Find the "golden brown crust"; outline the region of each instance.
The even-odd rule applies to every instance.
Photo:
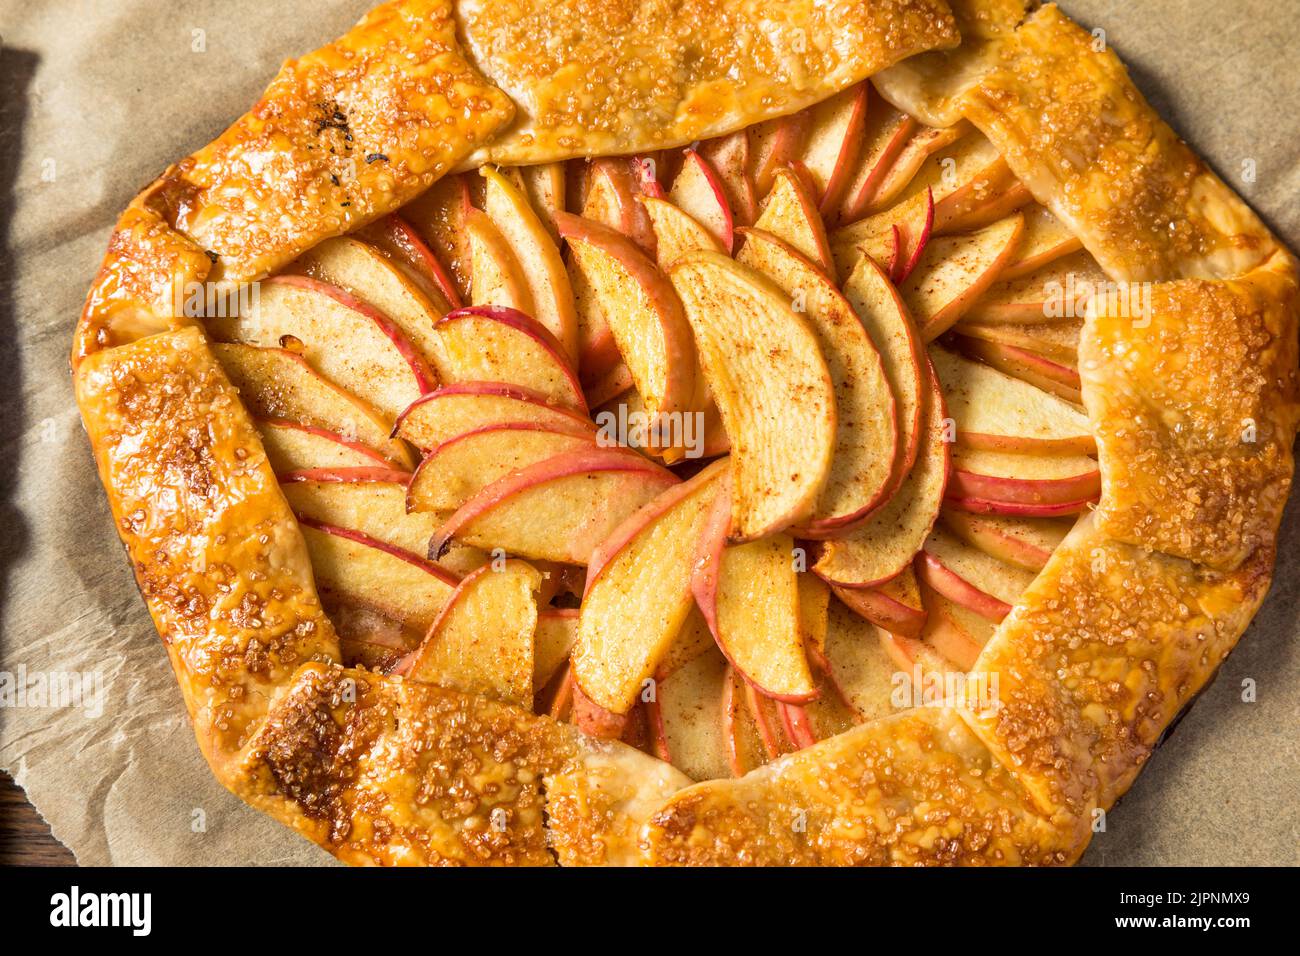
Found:
[[[519,110],[514,125],[467,161],[470,167],[489,162],[520,164],[662,149],[742,128],[763,118],[787,114],[818,101],[909,55],[955,45],[959,38],[946,4],[938,0],[788,0],[776,6],[763,0],[464,0],[456,5],[467,45],[480,69],[509,94]]]
[[[987,135],[1025,186],[1077,235],[1113,280],[1159,281],[1183,278],[1221,278],[1241,275],[1265,261],[1278,245],[1251,210],[1164,123],[1137,90],[1115,53],[1065,17],[1053,4],[1031,14],[1018,29],[991,40],[983,40],[940,61],[932,53],[877,79],[882,91],[900,107],[950,120],[963,115]]]
[[[1084,395],[1098,442],[1105,493],[1098,514],[1102,529],[1112,537],[1228,571],[1273,542],[1291,484],[1293,467],[1292,448],[1297,420],[1297,319],[1300,309],[1294,262],[1281,252],[1274,263],[1233,281],[1192,280],[1120,289],[1120,295],[1094,300],[1095,311],[1086,321],[1079,352]]]
[[[1087,516],[1072,531],[985,648],[972,674],[997,675],[999,706],[990,712],[960,711],[975,732],[1024,785],[1044,812],[1084,818],[1095,807],[1108,808],[1128,788],[1167,726],[1207,682],[1244,631],[1267,591],[1273,562],[1272,547],[1257,549],[1239,569],[1226,573],[1112,540]]]
[[[298,525],[282,496],[251,420],[197,328],[186,328],[94,354],[79,365],[76,378],[77,397],[119,532],[134,566],[137,582],[171,657],[204,754],[225,782],[226,763],[265,714],[268,699],[305,660],[337,660],[339,651],[333,628],[320,607]]]
[[[733,780],[708,781],[678,792],[651,820],[646,835],[646,861],[656,865],[1011,865],[1058,864],[1072,861],[1083,848],[1083,835],[1040,816],[1026,793],[950,708],[922,708],[868,723]]]

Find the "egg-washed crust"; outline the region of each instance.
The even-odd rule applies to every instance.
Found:
[[[675,0],[671,3],[616,0],[464,0],[456,5],[467,47],[478,67],[509,95],[518,108],[514,123],[500,136],[475,153],[465,165],[534,163],[583,156],[612,155],[668,148],[743,128],[758,116],[790,114],[915,53],[954,46],[960,41],[951,14],[943,0],[786,0],[774,8],[768,0]]]
[[[972,672],[974,680],[997,675],[999,707],[986,712],[960,711],[973,730],[1028,790],[1044,813],[1087,819],[1096,808],[1107,809],[1128,789],[1166,728],[1214,674],[1248,624],[1268,590],[1274,558],[1272,546],[1258,547],[1241,567],[1227,573],[1114,540],[1089,515],[1076,525],[987,645]]]
[[[730,60],[709,20],[698,46],[675,46],[672,18],[655,21],[621,3],[463,5],[454,20],[449,0],[398,0],[377,9],[341,41],[287,66],[252,113],[144,191],[121,218],[75,334],[76,392],[118,528],[183,690],[201,748],[221,782],[350,863],[807,863],[1072,863],[1087,846],[1094,809],[1110,807],[1130,784],[1168,724],[1208,680],[1245,628],[1267,590],[1295,423],[1295,264],[1245,206],[1156,118],[1115,59],[1054,9],[1016,0],[950,0],[966,41],[956,50],[942,0],[796,5],[797,17],[842,16],[807,36],[807,59],[789,59],[785,34],[745,48],[787,71],[772,84]],[[1106,359],[1084,373],[1084,396],[1100,439],[1104,487],[1098,517],[1081,522],[988,644],[974,674],[997,680],[998,710],[923,708],[867,724],[736,779],[690,785],[675,769],[622,745],[592,743],[571,727],[501,704],[340,665],[337,637],[316,596],[305,547],[247,413],[196,325],[177,311],[178,291],[195,282],[257,278],[323,240],[390,211],[504,133],[493,159],[538,161],[605,151],[642,151],[750,124],[819,100],[891,61],[926,49],[876,79],[886,96],[923,121],[942,126],[967,116],[989,136],[1033,194],[1071,227],[1114,280],[1155,280],[1151,326],[1135,329],[1104,307],[1085,322],[1081,354]],[[653,100],[656,110],[676,98],[671,130],[628,120],[628,108],[652,102],[610,51],[645,57],[638,44],[599,40],[602,28],[655,44],[655,57],[701,59],[733,74],[700,72]],[[510,52],[562,36],[577,7],[618,15],[564,38],[572,62],[588,57],[609,81],[593,113]],[[725,4],[728,29],[751,38],[772,27],[763,4]],[[1252,417],[1257,447],[1247,454],[1231,442],[1233,417]],[[674,6],[694,29],[724,6],[699,0]],[[346,144],[361,158],[356,177],[331,178]],[[874,24],[878,34],[853,36],[844,23]],[[515,22],[558,32],[518,37]],[[1209,504],[1203,515],[1183,507],[1188,494]],[[1150,427],[1140,435],[1124,428],[1137,414]],[[1176,427],[1188,415],[1205,434]],[[591,139],[571,143],[569,122]]]
[[[985,133],[1032,195],[1072,230],[1112,280],[1163,281],[1184,278],[1228,278],[1242,275],[1267,260],[1279,246],[1257,217],[1159,117],[1132,83],[1121,61],[1105,42],[1072,23],[1054,4],[1039,8],[1013,28],[1015,4],[996,4],[1004,13],[985,34],[951,53],[928,53],[885,71],[873,80],[887,100],[924,120],[944,127],[964,117]],[[985,6],[977,0],[963,0],[952,5],[969,10]]]
[[[1079,357],[1084,396],[1097,438],[1105,493],[1098,512],[1102,529],[1111,537],[1226,570],[1234,569],[1274,541],[1291,485],[1297,410],[1297,286],[1294,262],[1280,251],[1271,263],[1240,278],[1222,281],[1190,280],[1157,284],[1150,288],[1120,287],[1117,295],[1095,299],[1081,339]]]

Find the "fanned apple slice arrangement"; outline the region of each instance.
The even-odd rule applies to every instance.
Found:
[[[897,708],[898,679],[966,670],[1100,487],[1095,444],[1080,402],[1076,354],[1083,307],[1105,277],[1076,239],[1031,197],[983,135],[966,125],[926,129],[861,84],[808,110],[681,150],[450,175],[397,214],[320,245],[260,286],[249,310],[207,319],[218,355],[259,424],[267,454],[303,530],[319,588],[351,663],[510,701],[647,749],[699,779],[738,774]]]

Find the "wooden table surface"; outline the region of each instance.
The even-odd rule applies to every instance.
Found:
[[[22,789],[16,785],[7,774],[0,773],[0,866],[72,866],[76,864],[72,853],[52,836],[48,827],[28,801]]]

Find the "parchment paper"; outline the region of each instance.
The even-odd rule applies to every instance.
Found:
[[[118,212],[167,164],[208,141],[251,104],[284,58],[307,51],[343,32],[368,6],[367,0],[0,0],[0,240],[0,366],[4,387],[0,466],[0,675],[88,672],[104,695],[72,708],[0,707],[0,765],[14,775],[60,838],[84,864],[318,864],[331,861],[325,853],[237,801],[214,782],[196,749],[175,683],[117,540],[71,396],[67,357],[73,324]],[[1085,858],[1091,864],[1297,864],[1300,841],[1300,657],[1297,620],[1300,507],[1290,508],[1280,543],[1279,570],[1271,597],[1237,651],[1108,821]],[[1062,5],[1088,27],[1102,27],[1158,109],[1262,213],[1294,249],[1300,249],[1300,76],[1293,67],[1300,0],[1079,0]]]

